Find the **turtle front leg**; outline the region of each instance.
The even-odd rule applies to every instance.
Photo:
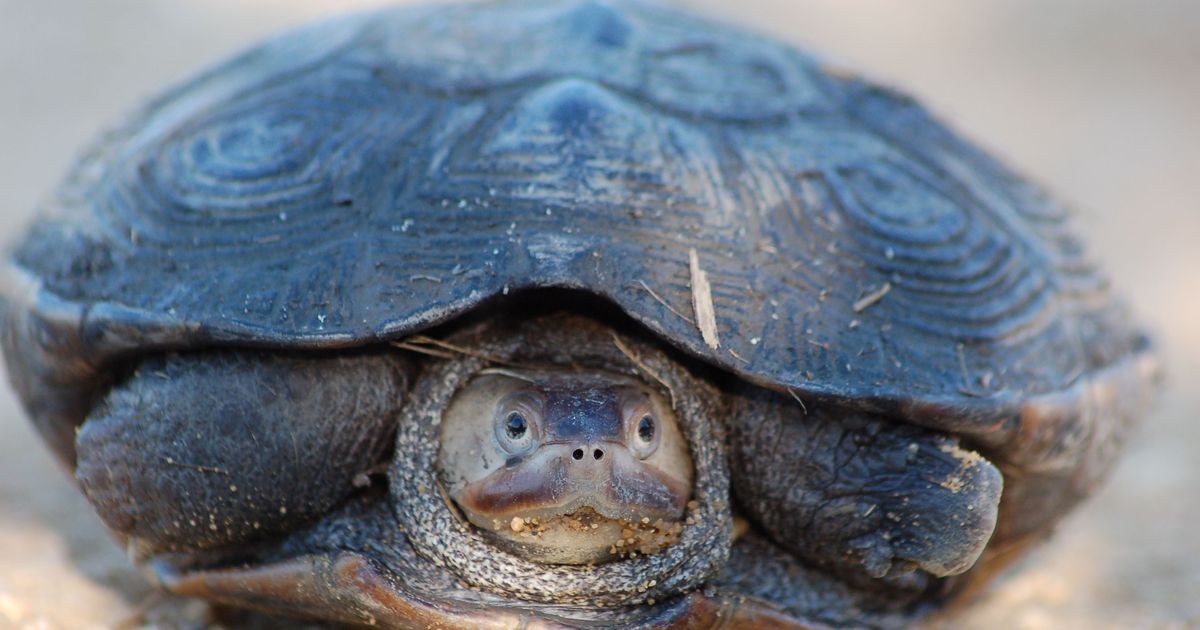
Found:
[[[98,404],[78,432],[76,478],[108,527],[131,538],[142,552],[199,550],[228,545],[291,529],[322,515],[368,481],[366,475],[386,457],[394,435],[396,417],[410,380],[410,363],[395,354],[366,352],[321,355],[275,354],[250,351],[218,351],[157,357],[145,361]]]
[[[1002,474],[982,456],[959,445],[957,439],[922,428],[893,423],[866,414],[809,404],[806,412],[792,397],[749,387],[736,397],[729,425],[733,461],[732,482],[741,507],[781,546],[809,563],[825,567],[844,577],[892,578],[920,570],[939,577],[961,573],[972,567],[994,531],[1003,484]]]

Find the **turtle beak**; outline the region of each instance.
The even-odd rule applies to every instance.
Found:
[[[526,459],[514,462],[466,486],[458,501],[463,510],[505,521],[515,516],[543,518],[569,514],[583,507],[589,507],[607,518],[631,520],[648,519],[676,520],[682,516],[691,489],[687,483],[637,459],[624,445],[611,441],[581,441],[545,444]]]

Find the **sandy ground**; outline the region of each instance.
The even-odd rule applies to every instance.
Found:
[[[1160,340],[1171,377],[1161,403],[1104,490],[1068,521],[1054,540],[953,626],[966,628],[1200,628],[1200,538],[1192,533],[1200,518],[1200,394],[1194,384],[1200,369],[1200,207],[1200,2],[1179,1],[1038,0],[912,0],[904,3],[857,0],[693,0],[688,2],[820,51],[829,58],[915,92],[946,118],[1073,203],[1096,254]],[[11,239],[66,167],[76,149],[108,122],[160,87],[283,27],[362,3],[328,0],[173,0],[0,0],[0,236]],[[205,618],[202,605],[153,597],[35,438],[6,390],[0,393],[0,628],[104,628]]]

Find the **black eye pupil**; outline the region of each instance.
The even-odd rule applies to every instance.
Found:
[[[508,416],[506,423],[506,432],[509,437],[516,439],[521,437],[526,433],[527,425],[525,418],[520,414],[514,412]]]
[[[654,436],[655,429],[653,420],[650,416],[645,416],[640,421],[637,429],[639,438],[644,442],[649,442]]]

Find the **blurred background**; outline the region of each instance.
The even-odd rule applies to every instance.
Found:
[[[1200,93],[1200,3],[1193,0],[906,0],[677,0],[818,52],[829,60],[913,93],[960,130],[1052,190],[1077,209],[1077,225],[1139,315],[1158,336],[1170,377],[1163,397],[1107,486],[1064,524],[1056,538],[950,628],[1200,628],[1200,421]],[[0,239],[11,241],[55,184],[82,143],[159,89],[280,29],[317,17],[383,2],[336,0],[104,0],[0,0]],[[203,605],[155,596],[126,560],[30,430],[6,387],[0,393],[0,628],[105,628],[206,622]]]

